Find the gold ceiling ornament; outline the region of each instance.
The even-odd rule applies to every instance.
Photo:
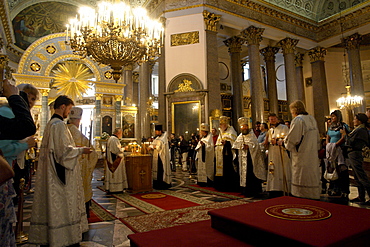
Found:
[[[70,45],[74,53],[82,57],[88,56],[97,62],[108,65],[113,69],[113,77],[116,82],[120,79],[123,66],[137,62],[141,63],[155,59],[160,56],[163,42],[163,26],[161,22],[152,20],[148,17],[145,9],[140,7],[132,8],[127,4],[123,2],[113,1],[106,1],[99,3],[97,11],[88,7],[83,7],[79,9],[79,14],[78,18],[71,20],[67,28],[66,42]]]
[[[53,70],[54,76],[54,80],[53,87],[56,87],[58,90],[58,94],[64,94],[70,96],[74,101],[78,98],[82,98],[82,96],[90,87],[91,82],[87,80],[93,78],[93,76],[89,69],[86,65],[72,61],[68,61],[60,64],[59,63],[57,69]]]

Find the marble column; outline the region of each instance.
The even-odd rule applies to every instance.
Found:
[[[266,63],[267,83],[267,89],[269,102],[269,106],[270,112],[274,112],[274,113],[278,114],[278,97],[276,80],[275,61],[275,55],[279,50],[281,48],[268,46],[268,47],[261,49],[260,52],[264,57],[265,65]]]
[[[298,98],[296,99],[300,100],[305,103],[305,90],[304,85],[303,66],[303,60],[304,54],[300,53],[296,53],[298,54],[295,54],[295,58],[296,74],[297,88],[298,94]]]
[[[102,132],[101,134],[101,110],[102,100],[103,94],[98,94],[100,93],[96,94],[95,95],[95,117],[95,136],[101,136]]]
[[[121,95],[114,95],[115,101],[115,105],[114,103],[115,109],[115,117],[116,119],[115,124],[116,128],[122,128],[122,119],[121,108],[121,104],[123,96]]]
[[[363,97],[365,96],[363,79],[361,62],[360,51],[360,43],[363,38],[360,34],[356,33],[347,37],[343,38],[342,42],[344,43],[348,54],[349,72],[350,77],[351,95],[353,96],[355,95]],[[358,112],[366,112],[366,102],[367,101],[363,100],[363,104],[355,110]]]
[[[233,94],[232,107],[232,124],[237,130],[238,126],[238,121],[237,123],[238,118],[244,116],[243,109],[243,97],[242,82],[243,80],[242,75],[241,56],[240,54],[242,50],[241,48],[245,40],[237,36],[234,36],[224,41],[224,44],[229,48],[228,50],[230,55],[231,61],[231,69],[230,71],[232,87]]]
[[[217,31],[217,25],[220,20],[221,16],[204,10],[203,14],[206,30],[205,28],[206,44],[206,59],[207,79],[208,101],[208,111],[210,112],[206,112],[206,120],[211,112],[216,109],[220,110],[222,109],[221,98],[220,93],[221,95],[220,83],[218,59]]]
[[[131,100],[132,104],[133,105],[138,106],[139,102],[138,98],[139,96],[139,73],[135,71],[134,73],[133,71],[133,93],[132,102]]]
[[[251,92],[251,113],[253,124],[253,127],[256,121],[264,122],[264,98],[263,83],[261,75],[261,66],[259,46],[262,39],[262,35],[265,29],[251,26],[241,32],[242,37],[246,40],[248,48],[250,76]]]
[[[284,56],[285,74],[286,81],[287,99],[288,104],[289,104],[298,99],[298,91],[296,83],[295,61],[295,56],[294,54],[296,46],[299,41],[300,40],[290,38],[286,38],[280,41],[279,41],[277,45],[282,48],[282,52]]]
[[[44,132],[46,125],[49,119],[49,114],[48,101],[48,97],[50,90],[51,89],[41,89],[39,90],[42,96],[41,101],[41,110],[40,129],[40,136],[43,136],[43,132]]]
[[[123,71],[123,81],[126,85],[124,91],[124,95],[123,102],[124,100],[124,105],[129,106],[131,106],[133,97],[133,65],[132,64],[124,66]]]
[[[325,116],[329,115],[330,113],[327,87],[324,56],[326,55],[326,49],[321,47],[316,47],[310,50],[309,50],[308,54],[310,58],[312,75],[313,98],[314,112],[314,116],[317,122],[320,134],[325,134],[326,130],[325,125]]]
[[[150,117],[149,113],[147,109],[147,103],[149,99],[149,91],[150,77],[151,79],[150,72],[150,66],[149,62],[145,62],[147,63],[143,63],[140,67],[139,86],[139,103],[138,107],[139,115],[138,122],[140,126],[140,139],[137,140],[140,141],[142,137],[146,137],[146,138],[150,136]]]
[[[166,114],[167,110],[166,105],[166,97],[164,93],[166,92],[166,83],[165,70],[166,72],[165,65],[165,49],[162,49],[162,53],[158,60],[158,74],[159,78],[158,79],[159,83],[158,88],[158,123],[163,125],[163,131],[167,131],[168,128],[166,119]]]

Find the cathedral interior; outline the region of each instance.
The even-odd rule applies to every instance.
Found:
[[[67,94],[74,98],[77,104],[85,109],[81,129],[84,134],[100,139],[104,132],[110,134],[115,127],[124,128],[124,139],[128,142],[153,135],[154,124],[163,124],[165,129],[173,133],[185,135],[186,140],[199,128],[200,122],[210,123],[211,127],[217,127],[219,115],[230,116],[232,125],[236,125],[236,119],[242,116],[249,117],[251,126],[257,121],[266,122],[268,113],[275,112],[283,120],[290,120],[289,104],[295,100],[304,100],[308,112],[315,116],[321,133],[325,133],[326,118],[332,111],[341,107],[346,121],[350,121],[353,111],[364,112],[368,103],[370,82],[369,23],[370,7],[368,1],[348,0],[327,0],[323,1],[301,0],[275,0],[263,1],[247,0],[137,1],[131,0],[127,2],[130,6],[141,6],[145,8],[149,17],[161,21],[164,29],[160,55],[140,63],[135,62],[127,63],[119,68],[117,80],[111,66],[96,61],[91,55],[83,57],[73,50],[68,40],[67,21],[77,15],[80,6],[97,7],[98,1],[77,0],[51,1],[12,0],[0,2],[2,27],[0,31],[2,61],[8,67],[16,84],[31,83],[39,89],[41,97],[32,113],[38,123],[38,135],[42,137],[44,127],[50,116],[50,105],[58,94]],[[336,100],[349,94],[363,97],[363,101],[354,107],[339,105]]]

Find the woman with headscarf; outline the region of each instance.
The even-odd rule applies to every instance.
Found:
[[[362,204],[370,205],[370,200],[365,202],[365,196],[366,192],[370,197],[370,181],[363,167],[363,158],[362,149],[365,147],[370,145],[369,140],[369,134],[367,129],[368,121],[368,117],[363,113],[359,113],[355,115],[353,122],[355,127],[355,128],[352,132],[347,135],[346,139],[346,143],[348,155],[348,162],[351,167],[352,168],[355,180],[358,185],[358,197],[355,198],[349,201]],[[340,132],[344,133],[344,129]]]
[[[338,179],[329,181],[330,185],[328,190],[328,194],[332,196],[340,196],[344,199],[348,199],[349,189],[349,177],[348,168],[345,162],[345,159],[343,155],[342,148],[344,146],[345,138],[345,134],[350,132],[349,126],[342,121],[342,115],[340,110],[336,110],[331,113],[331,123],[328,129],[326,139],[326,172],[334,172],[332,171],[334,168],[338,175]],[[344,134],[340,132],[343,130]]]

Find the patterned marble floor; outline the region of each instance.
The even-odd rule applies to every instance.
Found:
[[[120,220],[116,219],[117,220],[93,223],[89,223],[89,231],[83,235],[83,240],[80,246],[99,247],[113,247],[111,246],[119,247],[130,246],[127,236],[133,233],[127,226],[123,224]],[[143,212],[118,199],[112,195],[105,192],[97,187],[103,185],[103,181],[97,181],[103,176],[103,171],[102,167],[97,167],[94,172],[93,183],[93,199],[107,210],[118,218],[143,215]],[[173,173],[173,178],[171,191],[173,191],[189,195],[203,199],[216,202],[221,202],[234,199],[212,194],[203,193],[201,190],[194,190],[182,187],[182,185],[187,185],[196,184],[196,178],[189,178],[189,173],[181,171],[181,167],[177,167],[177,171]],[[32,194],[27,194],[25,198],[24,211],[24,221],[23,225],[25,234],[27,233],[29,228],[29,222],[31,213],[32,201]],[[335,203],[335,199],[331,198],[326,195],[321,195],[321,201],[331,202]],[[351,187],[350,199],[357,197],[357,188],[352,186]],[[257,200],[249,199],[244,199],[250,202],[266,199],[267,197],[267,193]],[[353,203],[349,203],[348,205],[356,207],[366,207]],[[21,246],[30,247],[35,247],[34,245],[28,244],[24,244]]]

